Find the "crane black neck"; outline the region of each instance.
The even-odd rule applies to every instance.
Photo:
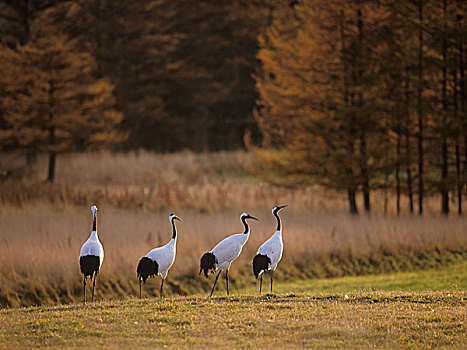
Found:
[[[92,231],[97,231],[96,226],[97,226],[96,223],[96,215],[97,214],[93,213],[93,222]]]
[[[176,239],[177,233],[175,224],[174,219],[173,217],[171,220],[173,232],[173,234],[172,238],[175,239]]]
[[[246,218],[242,216],[241,219],[242,222],[245,228],[244,232],[242,233],[247,234],[249,233],[249,227],[247,221],[246,223]]]
[[[281,221],[279,216],[278,215],[277,211],[274,211],[273,214],[276,217],[277,221],[277,227],[276,231],[280,231],[281,229]]]

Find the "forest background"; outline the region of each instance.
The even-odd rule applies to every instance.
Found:
[[[357,213],[356,194],[362,192],[364,210],[371,211],[370,192],[376,189],[389,189],[397,195],[396,211],[400,211],[402,195],[407,197],[409,211],[423,213],[424,198],[435,194],[441,196],[441,213],[448,214],[452,209],[460,214],[467,194],[467,131],[465,75],[466,5],[461,1],[279,1],[157,1],[47,0],[1,0],[0,4],[1,66],[0,145],[5,151],[21,151],[31,163],[39,152],[49,154],[48,180],[54,181],[56,159],[60,153],[108,147],[119,150],[146,149],[163,153],[188,149],[198,152],[243,149],[246,145],[257,156],[254,171],[268,181],[288,185],[319,184],[348,193],[349,211]]]
[[[0,305],[24,305],[79,300],[81,285],[76,257],[88,226],[88,206],[94,202],[101,208],[103,239],[109,253],[101,276],[103,295],[132,295],[136,289],[133,264],[150,248],[165,242],[166,227],[161,224],[170,210],[195,223],[180,251],[167,292],[182,294],[209,289],[209,283],[194,279],[201,254],[238,225],[238,214],[247,209],[266,219],[274,204],[290,204],[284,217],[294,235],[284,235],[289,270],[278,272],[278,278],[329,277],[426,268],[466,260],[467,130],[465,69],[467,36],[466,3],[458,0],[374,1],[355,0],[311,1],[233,0],[229,1],[123,0],[0,0],[0,239]],[[233,285],[252,285],[248,258],[274,225],[265,219],[258,226],[264,236],[251,237],[251,244],[239,260],[239,274],[232,273]],[[48,268],[50,247],[56,252],[53,269]],[[216,229],[206,230],[208,221]],[[132,246],[124,254],[121,246]]]

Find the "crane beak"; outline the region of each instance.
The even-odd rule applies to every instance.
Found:
[[[184,221],[176,216],[174,216],[174,219],[178,220],[182,222]]]
[[[258,221],[260,220],[250,215],[249,216],[248,218],[253,219]]]
[[[281,205],[283,206],[278,206],[279,210],[280,209],[287,207],[289,205]]]

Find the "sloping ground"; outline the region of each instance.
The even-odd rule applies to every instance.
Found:
[[[327,292],[365,289],[414,291],[419,290],[440,290],[467,289],[467,251],[441,251],[436,249],[423,253],[409,252],[411,253],[376,254],[368,258],[357,258],[341,256],[301,259],[291,266],[284,262],[275,273],[276,292],[300,291]],[[75,273],[76,283],[65,288],[58,282],[52,283],[48,280],[32,279],[32,283],[23,278],[0,278],[0,302],[0,307],[12,307],[38,305],[50,305],[82,301],[82,281],[80,275]],[[193,273],[181,275],[169,274],[164,286],[164,296],[180,296],[203,295],[211,291],[214,275],[210,275],[208,279]],[[101,299],[118,299],[136,296],[139,288],[135,273],[119,276],[98,277],[96,296]],[[252,275],[250,266],[237,264],[237,272],[229,276],[232,290],[254,292],[258,287],[258,283]],[[149,279],[143,287],[143,296],[159,297],[160,277]],[[218,293],[225,293],[224,278],[220,278],[217,287]],[[266,292],[269,287],[269,275],[265,274],[263,287]],[[336,278],[336,276],[348,276]]]
[[[393,292],[381,292],[341,294],[315,294],[311,293],[250,296],[218,297],[211,299],[205,297],[173,298],[162,300],[152,299],[99,302],[84,306],[78,304],[53,307],[34,307],[23,309],[5,309],[0,311],[0,348],[17,347],[94,347],[137,348],[141,347],[196,348],[314,348],[465,348],[467,293],[458,291],[454,292],[419,292],[415,293]]]
[[[99,301],[85,305],[79,303],[50,307],[43,306],[0,310],[0,348],[45,347],[62,348],[83,347],[128,348],[197,348],[218,347],[243,348],[416,348],[450,348],[457,349],[466,347],[467,295],[467,269],[465,262],[436,270],[396,273],[373,276],[345,277],[331,279],[303,280],[274,286],[278,294],[257,295],[252,288],[245,290],[234,290],[233,296],[226,299],[224,290],[220,287],[213,298],[202,296],[188,297],[154,298]]]
[[[359,276],[348,276],[340,278],[299,280],[285,284],[280,284],[275,286],[274,290],[284,293],[291,292],[310,292],[317,293],[321,292],[332,293],[339,293],[368,290],[393,291],[397,290],[406,292],[425,291],[467,290],[467,260],[462,262],[441,268],[410,272],[396,273],[390,273],[377,275]],[[269,279],[265,278],[265,286]]]

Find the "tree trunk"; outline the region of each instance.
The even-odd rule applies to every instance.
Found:
[[[364,202],[364,207],[366,214],[370,213],[370,185],[368,165],[367,133],[367,129],[366,122],[362,122],[360,127],[362,128],[360,136],[360,166],[362,190]],[[357,3],[357,16],[358,38],[358,47],[356,64],[357,66],[357,78],[356,84],[363,88],[363,77],[364,71],[363,64],[361,61],[363,53],[363,25],[362,14],[358,0]],[[363,95],[360,91],[357,95],[357,100],[356,104],[360,110],[364,107]],[[363,118],[366,117],[365,113],[362,113]]]
[[[418,123],[418,175],[419,183],[418,181],[419,215],[423,214],[424,186],[424,151],[423,147],[424,137],[424,116],[422,103],[423,85],[423,30],[422,26],[423,20],[423,0],[419,0],[418,4],[419,18],[419,36],[418,59],[418,85],[417,89]]]
[[[466,193],[465,192],[467,202],[467,135],[467,128],[466,107],[467,101],[464,64],[464,55],[463,40],[459,40],[458,48],[459,54],[459,69],[460,79],[459,83],[461,111],[461,121],[463,134],[464,148],[464,154],[463,171],[461,175],[464,178],[461,180],[462,184],[461,187],[465,187]],[[458,14],[457,19],[459,27],[462,28],[462,16]]]
[[[384,214],[385,218],[387,216],[388,208],[388,189],[390,185],[389,186],[388,174],[386,173],[384,177]],[[399,216],[399,213],[398,214]]]
[[[455,139],[455,153],[456,175],[457,201],[458,203],[458,214],[462,216],[462,188],[463,184],[462,180],[461,163],[460,144],[459,139],[459,135],[458,134]],[[458,81],[457,72],[455,68],[452,73],[453,77],[453,97],[454,119],[456,122],[459,117],[458,108]]]
[[[463,185],[462,181],[462,177],[460,163],[461,165],[460,158],[460,149],[458,141],[458,139],[456,139],[455,151],[456,155],[456,170],[457,186],[457,190],[458,210],[458,214],[462,216],[462,185]]]
[[[398,114],[398,119],[397,123],[398,123],[397,129],[396,158],[396,167],[395,171],[396,187],[396,206],[397,216],[401,215],[400,214],[400,199],[401,191],[400,170],[401,148],[401,141],[400,114]]]
[[[346,61],[342,59],[343,77],[343,83],[345,107],[348,108],[351,104],[350,100],[349,91],[349,82],[348,75],[349,73]],[[358,215],[358,209],[356,201],[356,190],[351,184],[347,191],[348,195],[349,207],[350,214],[354,215]],[[344,12],[342,9],[340,12],[340,30],[341,52],[343,58],[345,54],[344,33]],[[349,180],[353,180],[354,176],[352,169],[346,169],[347,177]],[[353,154],[354,148],[351,140],[348,149],[349,153]]]
[[[55,129],[54,127],[50,127],[49,132],[49,145],[50,145],[52,149],[49,153],[49,157],[48,176],[48,181],[53,184],[55,176],[56,158],[57,156],[55,150],[53,150],[54,144],[55,146]]]
[[[49,152],[49,157],[48,176],[48,181],[53,184],[55,176],[56,158],[57,157],[56,153],[52,152],[50,154]]]
[[[409,68],[407,65],[406,70],[405,95],[405,143],[406,161],[407,185],[407,193],[409,200],[409,208],[410,214],[414,214],[414,208],[413,195],[411,161],[412,163],[411,154],[411,150],[410,133],[411,135],[410,126],[410,112],[409,108],[410,102],[409,76]]]
[[[442,144],[442,157],[441,186],[442,208],[442,215],[449,215],[449,191],[447,187],[448,167],[448,153],[447,142],[445,137],[443,137]]]
[[[442,101],[443,109],[442,114],[441,137],[441,154],[442,158],[441,171],[441,180],[442,214],[447,215],[449,214],[449,200],[448,177],[448,156],[447,133],[447,116],[448,112],[447,101],[447,44],[446,36],[447,26],[447,0],[443,0],[443,17],[444,24],[443,39],[442,54],[443,58],[442,71]]]
[[[370,193],[369,184],[366,180],[363,184],[363,191],[364,205],[365,211],[368,215],[370,212]]]
[[[366,137],[365,133],[362,133],[360,143],[360,147],[361,167],[360,172],[361,170],[362,186],[362,193],[363,195],[365,212],[370,214],[370,192],[369,177],[367,163],[367,156]]]
[[[348,196],[350,212],[353,216],[354,215],[358,214],[358,210],[356,202],[356,190],[354,189],[348,189]]]

